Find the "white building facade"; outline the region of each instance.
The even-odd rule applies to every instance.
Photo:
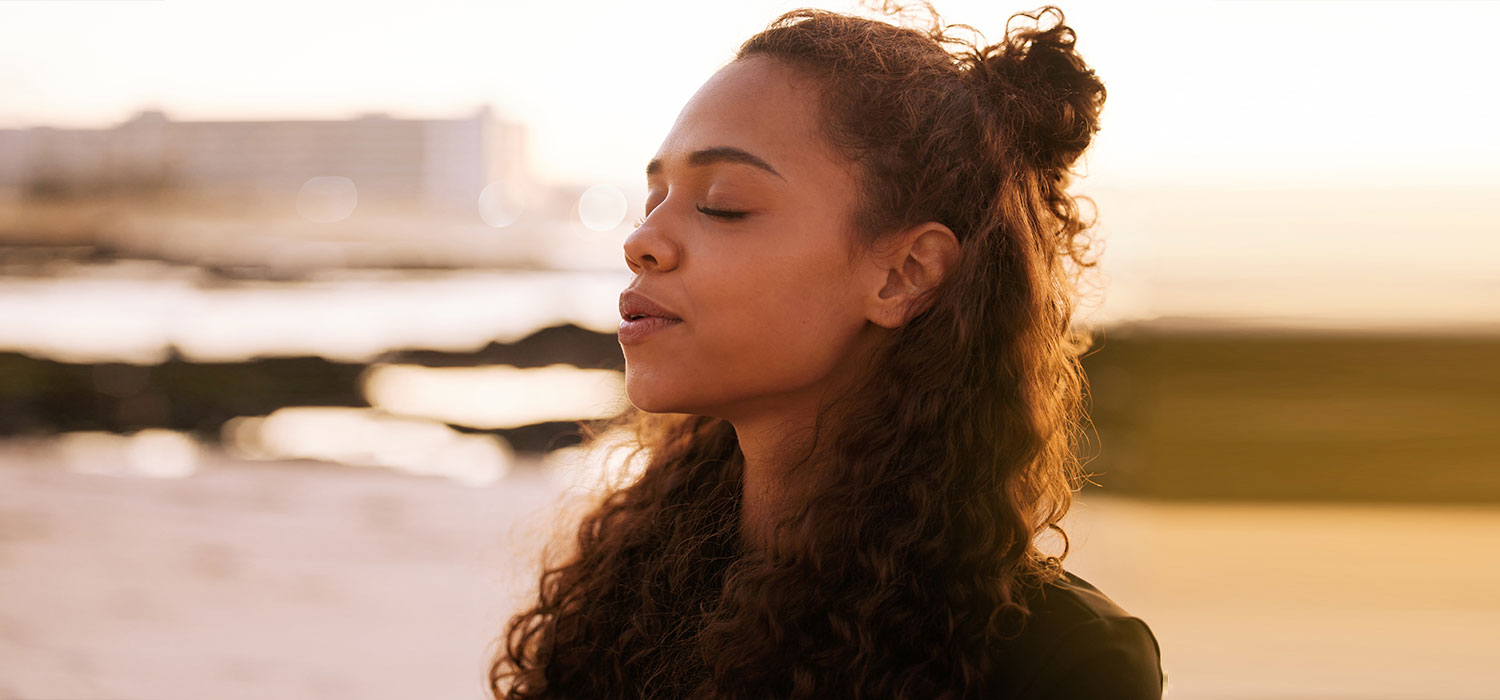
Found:
[[[0,189],[21,198],[172,190],[246,199],[283,201],[311,178],[333,176],[351,179],[357,188],[361,205],[378,203],[438,210],[473,210],[480,194],[492,182],[517,193],[533,186],[526,163],[525,126],[496,117],[486,105],[464,119],[402,119],[373,113],[346,120],[230,121],[173,121],[159,111],[143,111],[118,126],[101,129],[62,129],[47,127],[0,129]]]

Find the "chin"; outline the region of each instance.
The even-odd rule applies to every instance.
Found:
[[[670,413],[687,412],[680,410],[680,401],[675,401],[671,395],[645,386],[639,381],[633,382],[626,380],[626,395],[631,404],[640,410],[652,413]]]
[[[625,393],[631,404],[638,409],[650,413],[665,413],[703,415],[716,415],[715,408],[717,404],[705,402],[705,397],[688,392],[675,391],[658,383],[627,379]]]

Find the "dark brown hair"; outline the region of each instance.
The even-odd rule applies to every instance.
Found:
[[[827,138],[859,168],[861,193],[851,217],[861,246],[872,246],[888,234],[929,220],[946,224],[960,241],[961,255],[923,311],[889,335],[864,376],[817,416],[811,489],[778,529],[777,546],[749,552],[738,544],[743,457],[730,423],[713,417],[632,411],[616,420],[586,427],[591,441],[622,428],[634,438],[628,458],[646,462],[634,482],[611,492],[582,520],[573,550],[543,572],[535,604],[513,618],[491,663],[489,683],[496,698],[973,698],[996,679],[995,641],[1014,634],[1027,615],[1022,592],[1056,577],[1061,559],[1041,553],[1035,539],[1062,519],[1079,484],[1084,380],[1078,360],[1088,339],[1071,324],[1080,272],[1094,265],[1075,197],[1067,193],[1071,167],[1092,142],[1106,89],[1074,50],[1075,36],[1055,6],[1013,16],[1029,19],[992,46],[964,25],[942,25],[934,12],[927,30],[818,10],[790,11],[740,47],[737,60],[763,55],[784,62],[819,81]]]

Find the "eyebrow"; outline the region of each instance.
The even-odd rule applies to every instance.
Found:
[[[784,180],[786,179],[777,170],[764,160],[755,155],[741,149],[729,146],[715,146],[690,153],[688,160],[688,164],[695,167],[699,167],[722,162],[741,163],[762,169]],[[648,177],[661,172],[663,165],[661,159],[657,158],[650,161],[645,169]]]

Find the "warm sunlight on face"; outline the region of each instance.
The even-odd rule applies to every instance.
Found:
[[[622,331],[628,398],[647,411],[695,413],[736,420],[784,412],[789,405],[816,399],[835,377],[860,341],[879,331],[868,324],[847,255],[852,238],[847,226],[856,191],[851,166],[826,144],[816,118],[816,88],[773,59],[758,57],[732,63],[715,74],[687,104],[649,166],[646,220],[623,245],[628,265],[637,276],[631,287],[683,320],[637,339]]]

